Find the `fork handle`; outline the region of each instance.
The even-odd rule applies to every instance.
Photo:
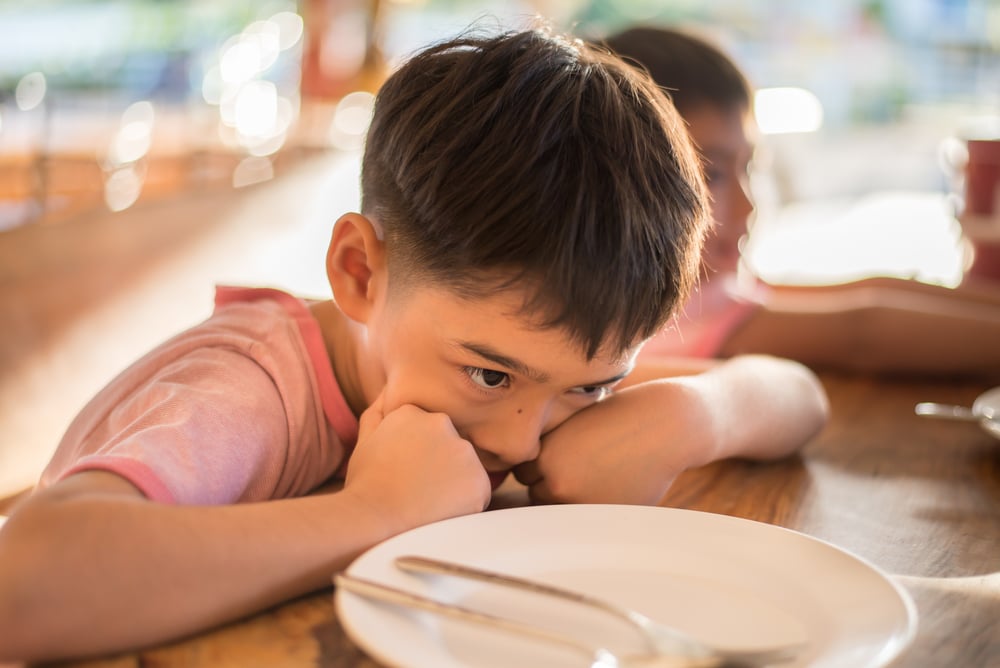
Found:
[[[444,575],[485,582],[558,598],[597,609],[619,618],[630,624],[645,637],[649,618],[637,611],[621,607],[607,600],[545,583],[516,576],[482,569],[447,561],[412,555],[406,555],[395,558],[395,565],[402,570],[410,572]],[[696,655],[705,651],[702,645],[679,630],[670,629],[676,644],[675,651]]]
[[[365,597],[406,607],[419,609],[446,617],[475,623],[479,625],[561,645],[585,656],[591,661],[591,668],[618,668],[618,659],[605,648],[592,648],[566,636],[517,621],[426,597],[391,586],[342,572],[334,575],[334,583],[339,588]]]
[[[652,640],[650,627],[655,624],[650,618],[638,611],[623,607],[604,599],[513,575],[486,570],[448,561],[413,555],[405,555],[395,558],[395,565],[402,570],[409,572],[443,575],[474,580],[555,597],[599,609],[628,622],[645,638],[650,647],[663,652],[668,645],[671,653],[684,657],[687,662],[675,665],[693,666],[697,665],[737,667],[763,666],[789,661],[799,650],[799,644],[759,650],[747,650],[711,648],[679,629],[657,624],[659,641]]]
[[[486,582],[559,598],[585,605],[596,607],[629,621],[633,621],[627,611],[605,601],[582,593],[565,589],[544,583],[506,574],[484,570],[461,564],[418,556],[407,555],[395,558],[395,565],[404,571],[452,576]]]

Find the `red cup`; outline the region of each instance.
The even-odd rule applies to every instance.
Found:
[[[993,216],[965,217],[961,219],[963,233],[969,252],[965,273],[968,278],[975,279],[983,279],[1000,282],[1000,210]]]
[[[964,215],[991,217],[1000,214],[1000,138],[984,139],[967,139],[966,144],[968,157],[965,166]]]
[[[967,276],[979,279],[985,279],[993,281],[1000,281],[1000,241],[979,240],[973,242],[973,256],[971,265],[966,272]]]
[[[956,198],[956,216],[961,224],[964,236],[972,252],[965,272],[967,277],[1000,282],[1000,115],[970,120],[959,134],[942,142],[940,155],[945,172],[951,178]]]

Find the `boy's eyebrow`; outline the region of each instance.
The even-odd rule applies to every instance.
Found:
[[[747,149],[747,154],[751,157],[756,153],[756,147],[754,144],[748,144],[739,150],[734,150],[730,148],[709,146],[699,150],[702,156],[710,162],[734,159],[741,156],[743,152],[743,148]]]
[[[459,341],[458,344],[463,348],[481,357],[540,383],[548,382],[551,378],[548,374],[532,368],[522,361],[499,352],[487,345],[468,341]]]
[[[534,369],[522,361],[499,352],[487,345],[468,341],[458,341],[459,346],[477,355],[539,383],[544,383],[550,381],[550,376],[544,372]],[[596,387],[615,383],[626,377],[634,369],[631,363],[626,369],[611,378],[581,385],[588,387]]]

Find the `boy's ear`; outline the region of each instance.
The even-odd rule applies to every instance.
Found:
[[[326,263],[327,276],[337,305],[350,318],[361,323],[367,322],[373,305],[381,290],[385,290],[386,280],[385,249],[383,241],[379,239],[374,224],[366,217],[357,213],[349,213],[342,216],[335,224],[327,254]]]

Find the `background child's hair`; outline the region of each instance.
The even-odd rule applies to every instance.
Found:
[[[648,77],[605,51],[539,29],[488,37],[462,36],[419,52],[390,77],[379,93],[368,135],[362,173],[363,213],[374,219],[384,232],[390,268],[390,294],[417,280],[432,280],[463,297],[484,296],[513,285],[529,288],[524,310],[540,327],[563,327],[590,357],[605,345],[618,354],[661,328],[696,280],[703,235],[709,216],[699,165],[676,110]]]
[[[680,113],[685,116],[706,103],[719,110],[749,109],[752,98],[752,88],[745,76],[729,56],[707,40],[695,35],[674,29],[649,26],[639,26],[624,30],[605,39],[602,43],[618,55],[648,72],[659,86],[664,89]]]

